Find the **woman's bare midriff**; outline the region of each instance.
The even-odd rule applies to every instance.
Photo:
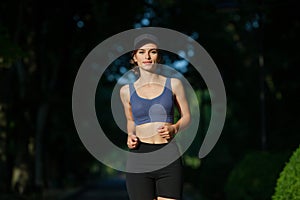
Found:
[[[167,124],[169,123],[163,122],[150,122],[152,123],[148,123],[136,126],[136,135],[142,143],[143,142],[153,144],[157,144],[168,143],[168,140],[161,137],[158,133],[158,128],[163,125]]]

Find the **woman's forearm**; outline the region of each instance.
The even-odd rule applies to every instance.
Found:
[[[191,118],[190,115],[187,115],[183,116],[173,125],[175,129],[175,133],[179,133],[178,132],[183,130],[188,127],[191,122]]]

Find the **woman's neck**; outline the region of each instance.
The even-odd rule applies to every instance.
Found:
[[[157,80],[159,80],[160,75],[152,72],[141,70],[140,69],[140,73],[139,82],[142,83],[157,82]]]

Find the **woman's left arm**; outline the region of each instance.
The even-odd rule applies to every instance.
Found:
[[[181,130],[185,129],[190,123],[191,119],[191,116],[188,102],[186,96],[184,88],[182,83],[179,79],[175,78],[172,78],[171,81],[172,90],[174,94],[177,105],[181,116],[179,120],[174,124],[168,125],[170,124],[167,124],[163,126],[159,129],[159,132],[162,137],[166,139],[170,139],[171,138],[177,133]]]
[[[182,83],[179,79],[174,78],[172,79],[171,80],[171,84],[173,92],[174,93],[176,102],[178,106],[179,111],[181,116],[179,120],[174,124],[172,125],[175,127],[176,131],[175,133],[177,133],[179,131],[184,129],[190,124],[191,118],[189,105],[186,97],[185,90]]]

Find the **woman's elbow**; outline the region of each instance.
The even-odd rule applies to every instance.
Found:
[[[186,124],[189,125],[192,121],[191,115],[189,114],[188,113],[185,117],[186,121]]]

